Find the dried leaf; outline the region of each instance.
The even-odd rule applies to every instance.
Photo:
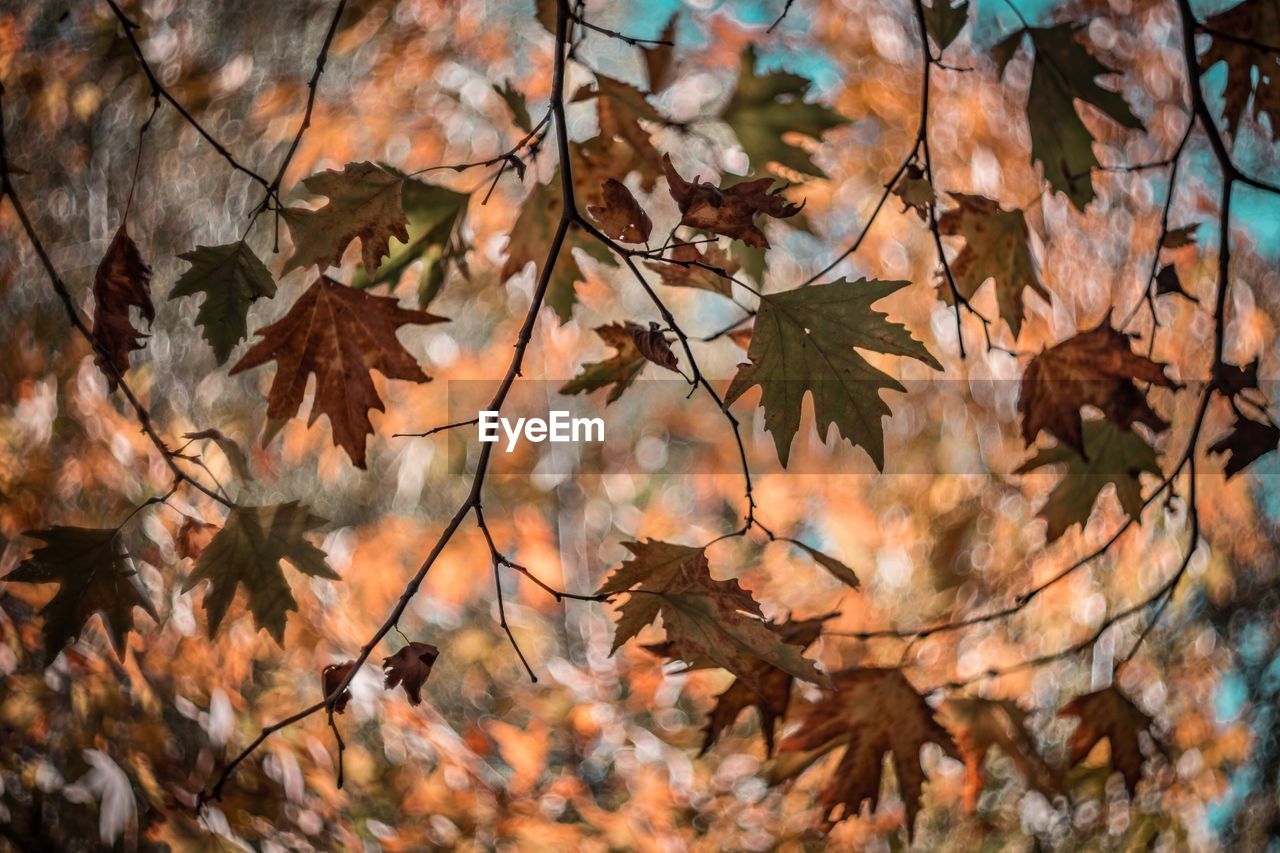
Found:
[[[860,582],[856,574],[849,566],[817,549],[798,541],[789,540],[794,545],[802,549],[821,566],[839,581],[854,589],[860,588]]]
[[[1073,716],[1081,720],[1068,741],[1071,765],[1082,762],[1102,739],[1110,741],[1110,766],[1123,774],[1126,787],[1132,796],[1141,777],[1144,760],[1139,743],[1139,734],[1146,730],[1158,750],[1160,745],[1154,734],[1149,731],[1153,721],[1113,686],[1077,697],[1058,712],[1060,717]]]
[[[648,329],[632,323],[627,323],[626,326],[638,352],[647,360],[673,372],[679,372],[677,358],[670,348],[669,342],[658,324],[651,321]]]
[[[150,293],[151,270],[143,261],[136,245],[121,224],[95,274],[93,288],[95,303],[92,334],[109,358],[109,365],[100,353],[94,359],[106,378],[110,389],[114,391],[117,385],[116,375],[122,375],[129,369],[129,353],[142,348],[143,333],[133,325],[129,310],[136,307],[149,324],[154,321],[155,312]]]
[[[660,275],[664,284],[671,286],[699,289],[716,293],[730,298],[732,294],[732,277],[740,267],[739,263],[713,242],[700,249],[697,245],[682,243],[669,250],[666,256],[668,260],[646,262],[646,266]]]
[[[509,80],[504,82],[502,86],[493,85],[493,91],[499,95],[508,107],[517,126],[526,133],[532,132],[533,124],[524,94],[514,87]]]
[[[200,294],[204,296],[194,321],[202,328],[204,339],[210,344],[218,364],[224,364],[235,346],[247,337],[247,314],[252,303],[258,299],[274,297],[276,285],[266,267],[243,240],[236,243],[217,246],[201,246],[178,257],[192,265],[178,280],[169,295],[170,300]]]
[[[294,253],[285,264],[283,272],[315,265],[321,273],[329,267],[339,265],[345,249],[355,239],[361,239],[363,266],[370,273],[376,272],[382,257],[388,254],[392,237],[408,243],[407,218],[402,206],[401,193],[404,177],[369,162],[348,163],[342,171],[328,170],[304,179],[302,183],[312,193],[327,196],[330,202],[318,209],[289,208],[282,212],[294,241]]]
[[[643,368],[646,359],[637,348],[635,340],[630,331],[631,323],[615,323],[596,327],[595,332],[606,344],[616,350],[616,354],[604,360],[584,364],[577,375],[559,389],[559,393],[569,395],[593,391],[612,385],[606,403],[615,402],[632,383]]]
[[[202,431],[184,433],[183,437],[189,441],[202,440],[212,440],[224,455],[237,478],[244,482],[251,482],[253,477],[249,469],[247,458],[238,443],[216,429],[207,429]]]
[[[322,687],[325,697],[332,695],[355,668],[356,664],[353,659],[339,664],[326,665],[322,671]],[[351,697],[349,687],[334,698],[331,704],[332,713],[343,714]]]
[[[678,17],[678,13],[673,13],[657,38],[660,41],[668,43],[642,47],[649,85],[649,92],[653,94],[660,93],[675,81],[675,45]]]
[[[1280,137],[1280,65],[1275,50],[1265,47],[1280,44],[1280,6],[1272,0],[1247,0],[1208,19],[1205,25],[1211,36],[1210,46],[1200,61],[1200,67],[1206,71],[1221,60],[1226,63],[1226,80],[1223,93],[1224,112],[1228,128],[1234,137],[1252,99],[1252,118],[1260,124],[1264,115],[1270,119],[1270,133],[1273,141]]]
[[[416,706],[422,702],[421,691],[430,674],[440,651],[433,645],[419,642],[410,642],[394,654],[384,659],[385,688],[390,690],[398,686],[403,687],[411,705]]]
[[[914,164],[908,167],[892,191],[904,204],[904,210],[913,209],[919,218],[923,221],[927,219],[929,208],[936,202],[936,195],[932,185],[925,176],[923,170]]]
[[[964,807],[969,816],[976,812],[979,797],[986,781],[985,760],[992,747],[998,747],[1012,760],[1028,784],[1051,799],[1060,787],[1055,773],[1039,755],[1033,738],[1026,728],[1027,713],[1015,702],[1010,700],[993,700],[977,697],[958,697],[945,700],[939,707],[941,720],[952,735],[965,764]]]
[[[1231,432],[1215,443],[1209,449],[1211,453],[1229,453],[1225,466],[1225,472],[1228,478],[1233,477],[1258,459],[1277,448],[1280,443],[1280,429],[1270,422],[1262,422],[1237,414]]]
[[[175,543],[175,550],[180,559],[197,559],[209,544],[220,529],[218,525],[204,522],[189,516],[183,515],[184,520],[178,532]]]
[[[279,366],[269,394],[268,425],[264,441],[269,441],[288,418],[296,414],[303,400],[309,373],[318,377],[309,426],[323,413],[329,417],[335,445],[342,447],[357,467],[366,468],[366,438],[374,432],[368,410],[385,411],[370,374],[375,369],[387,378],[418,382],[430,381],[411,354],[397,340],[396,331],[405,324],[427,325],[445,320],[425,312],[400,308],[395,298],[376,296],[349,288],[322,274],[280,320],[256,332],[261,338],[230,371],[231,376],[274,360]]]
[[[749,246],[766,248],[770,245],[764,234],[753,221],[758,214],[784,219],[798,214],[802,206],[793,204],[781,195],[782,190],[768,191],[775,181],[771,178],[743,182],[721,189],[696,177],[692,182],[684,180],[675,169],[668,156],[664,154],[662,163],[671,196],[676,201],[682,215],[681,224],[691,227],[741,240]]]
[[[611,178],[602,183],[603,205],[588,205],[587,213],[607,236],[625,243],[645,243],[649,239],[653,223],[626,186],[618,180]]]

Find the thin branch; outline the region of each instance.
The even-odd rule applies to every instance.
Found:
[[[450,423],[434,427],[424,432],[416,433],[394,433],[392,437],[427,437],[440,432],[451,430],[455,428],[477,424],[479,420],[477,416],[466,420]]]
[[[673,41],[661,39],[641,38],[632,36],[597,25],[589,21],[581,14],[571,13],[571,19],[583,27],[614,39],[619,40],[633,47],[638,47],[642,45],[657,46],[674,46]]]

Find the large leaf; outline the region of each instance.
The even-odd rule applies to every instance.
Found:
[[[825,105],[805,101],[812,81],[788,72],[756,73],[757,53],[750,47],[741,57],[736,88],[721,117],[734,131],[754,170],[761,171],[772,162],[809,175],[825,176],[804,149],[784,141],[783,134],[796,133],[819,139],[825,131],[847,124],[849,120]]]
[[[1132,113],[1122,94],[1104,89],[1095,82],[1096,76],[1115,73],[1112,69],[1097,60],[1077,38],[1078,25],[1060,24],[1047,28],[1031,27],[1014,33],[993,49],[1002,73],[1026,35],[1033,45],[1034,59],[1026,109],[1032,140],[1031,157],[1042,164],[1045,178],[1055,190],[1064,192],[1078,209],[1083,209],[1095,196],[1091,171],[1099,163],[1092,150],[1093,137],[1077,113],[1075,100],[1084,101],[1125,128],[1142,129],[1144,124]]]
[[[874,303],[904,287],[909,282],[860,280],[850,283],[842,279],[832,283],[762,296],[748,353],[749,363],[740,365],[725,398],[729,405],[754,385],[761,385],[766,428],[772,433],[781,463],[786,467],[792,442],[799,427],[802,404],[806,393],[812,394],[817,428],[823,436],[833,422],[842,436],[865,449],[880,469],[884,462],[882,417],[891,411],[879,395],[882,390],[905,391],[900,383],[865,360],[854,348],[915,358],[939,370],[941,366],[905,328],[870,308]]]
[[[259,298],[275,296],[276,286],[269,271],[244,240],[235,243],[217,246],[200,246],[179,256],[191,266],[178,280],[169,296],[170,300],[201,294],[205,295],[196,315],[196,323],[201,326],[205,340],[210,344],[218,364],[224,364],[234,347],[247,336],[247,315],[250,305]]]
[[[95,273],[93,285],[95,303],[92,334],[109,358],[110,369],[100,353],[95,359],[113,391],[117,387],[116,374],[122,375],[128,370],[130,352],[142,348],[143,333],[133,325],[130,311],[136,307],[149,324],[154,321],[155,313],[150,294],[151,269],[144,263],[137,247],[122,223]]]
[[[1271,139],[1280,138],[1280,52],[1263,47],[1280,45],[1280,5],[1273,0],[1248,0],[1207,20],[1206,25],[1211,34],[1211,44],[1199,62],[1206,70],[1221,60],[1226,63],[1226,79],[1223,96],[1225,117],[1229,129],[1234,136],[1246,112],[1252,95],[1253,119],[1269,116]]]
[[[335,445],[341,446],[358,467],[366,466],[366,438],[374,431],[367,412],[372,409],[385,411],[370,374],[375,369],[388,378],[419,382],[430,381],[411,354],[397,341],[396,332],[402,325],[440,323],[444,319],[424,312],[401,308],[394,298],[376,296],[346,287],[322,274],[281,319],[257,332],[262,337],[231,370],[232,375],[275,360],[279,366],[269,394],[267,442],[302,404],[309,374],[316,374],[317,384],[309,424],[313,424],[321,413],[329,417]]]
[[[124,657],[128,632],[134,630],[134,607],[140,607],[155,621],[159,618],[133,563],[118,539],[117,530],[68,527],[54,527],[25,534],[45,542],[2,581],[40,584],[58,583],[59,590],[42,610],[45,666],[52,664],[64,647],[77,638],[88,620],[96,613],[101,616],[105,630],[118,657]]]
[[[339,578],[328,566],[324,552],[307,541],[303,535],[326,522],[297,501],[269,506],[237,506],[232,508],[222,528],[200,554],[193,571],[184,584],[184,593],[208,579],[210,586],[204,597],[204,608],[207,614],[209,637],[214,636],[223,620],[239,586],[243,586],[256,627],[265,629],[282,645],[287,613],[298,608],[283,572],[281,561],[286,560],[297,570],[309,576],[333,579]]]
[[[612,595],[630,591],[638,586],[645,594],[632,594],[627,602],[617,608],[620,617],[616,627],[612,652],[616,652],[626,641],[636,636],[641,629],[655,620],[658,614],[660,603],[655,593],[663,591],[673,583],[683,567],[701,561],[705,564],[705,549],[653,540],[622,543],[635,556],[629,561],[625,562],[608,577],[597,592],[602,595]]]
[[[395,238],[408,243],[407,219],[402,204],[403,176],[369,162],[348,163],[342,171],[330,170],[315,174],[301,181],[310,192],[329,197],[328,203],[319,209],[289,208],[283,212],[294,242],[294,253],[285,264],[283,272],[315,265],[322,272],[329,267],[338,265],[347,246],[357,238],[361,240],[364,269],[376,272],[382,257],[388,254],[390,239]]]
[[[1084,525],[1090,516],[1094,502],[1106,485],[1113,484],[1121,506],[1127,514],[1136,519],[1140,516],[1143,505],[1140,473],[1161,474],[1155,450],[1140,436],[1130,429],[1122,429],[1105,419],[1084,421],[1083,436],[1086,455],[1082,456],[1076,449],[1065,443],[1041,450],[1017,471],[1020,475],[1048,465],[1063,464],[1067,466],[1063,477],[1051,492],[1040,512],[1048,523],[1047,540],[1051,542],[1059,538],[1074,524]]]

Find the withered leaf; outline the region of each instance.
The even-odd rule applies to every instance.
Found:
[[[211,428],[205,430],[185,433],[183,437],[189,441],[212,440],[226,458],[232,470],[241,481],[247,482],[253,479],[246,456],[238,443],[216,429]]]
[[[728,297],[732,294],[732,278],[741,265],[730,255],[714,243],[708,244],[703,248],[689,243],[681,243],[668,251],[665,261],[646,261],[646,266],[660,275],[664,284],[671,286],[692,288],[710,291]]]
[[[653,540],[646,540],[641,542],[624,542],[623,546],[632,553],[633,558],[623,563],[606,579],[596,594],[613,595],[631,591],[634,586],[646,592],[641,595],[631,595],[629,600],[617,608],[620,617],[615,630],[615,638],[611,653],[615,652],[628,640],[636,636],[642,628],[657,619],[660,603],[656,594],[671,585],[684,567],[697,563],[706,566],[705,549]],[[742,591],[744,606],[751,607],[754,603],[746,592]],[[751,612],[760,614],[757,606]]]
[[[176,537],[175,548],[178,557],[184,559],[197,559],[221,528],[215,524],[207,523],[195,518],[184,515],[184,519]]]
[[[321,674],[322,678],[322,687],[325,697],[331,696],[355,668],[355,661],[350,660],[339,664],[331,664],[324,667]],[[330,706],[333,713],[343,714],[351,697],[349,686],[333,699]]]
[[[606,344],[616,350],[616,354],[604,360],[584,364],[577,375],[559,389],[559,393],[569,395],[593,391],[612,385],[606,403],[613,403],[630,386],[643,368],[646,360],[637,348],[635,340],[630,330],[631,323],[612,323],[595,328],[595,332]]]
[[[1152,410],[1143,392],[1135,383],[1144,382],[1177,389],[1178,383],[1166,376],[1163,365],[1132,351],[1128,336],[1110,327],[1109,314],[1096,326],[1043,351],[1033,359],[1024,373],[1018,404],[1023,416],[1022,432],[1026,444],[1031,445],[1041,430],[1047,430],[1061,441],[1076,449],[1082,457],[1087,456],[1080,407],[1090,405],[1100,409],[1109,420],[1126,430],[1139,422],[1158,432],[1166,428],[1168,424]]]
[[[857,668],[838,672],[832,677],[836,690],[813,707],[801,719],[801,728],[778,744],[778,756],[767,775],[773,784],[798,775],[829,751],[848,745],[821,794],[821,806],[828,819],[838,806],[845,806],[839,821],[858,814],[863,802],[870,799],[872,811],[876,810],[881,786],[884,753],[892,753],[894,773],[905,808],[907,833],[911,835],[925,777],[919,754],[926,741],[936,743],[950,756],[960,758],[950,734],[938,723],[931,708],[899,669]]]
[[[372,276],[377,270],[383,256],[388,255],[390,239],[395,238],[405,243],[409,242],[408,221],[402,205],[401,193],[404,177],[370,162],[348,163],[342,171],[330,170],[318,173],[303,180],[303,185],[313,193],[329,197],[329,203],[316,210],[292,207],[282,212],[294,241],[294,252],[283,268],[283,273],[316,265],[321,273],[329,267],[338,265],[347,246],[357,238],[361,240],[364,269]]]
[[[1280,138],[1280,64],[1274,50],[1266,47],[1280,44],[1280,6],[1272,0],[1246,0],[1208,19],[1205,26],[1211,37],[1211,44],[1200,61],[1201,68],[1207,70],[1221,60],[1226,63],[1226,80],[1223,93],[1224,113],[1229,131],[1235,136],[1252,98],[1252,118],[1258,122],[1264,115],[1269,117],[1271,139]]]
[[[906,170],[893,189],[893,193],[904,203],[904,210],[912,208],[922,221],[927,219],[928,208],[936,202],[936,195],[932,186],[919,166],[911,164]]]
[[[505,103],[509,109],[516,126],[526,133],[532,132],[533,124],[527,105],[525,96],[507,80],[500,86],[493,84],[492,89]]]
[[[1166,264],[1159,271],[1156,278],[1156,295],[1166,295],[1175,294],[1183,297],[1193,302],[1199,302],[1196,298],[1186,292],[1183,288],[1175,266],[1171,264]]]
[[[856,589],[860,588],[860,582],[856,574],[849,566],[825,553],[802,542],[794,540],[789,540],[792,544],[806,552],[812,559],[838,580],[851,588]]]
[[[145,335],[133,325],[129,310],[136,307],[149,324],[154,321],[155,312],[150,293],[151,269],[143,260],[137,247],[122,223],[95,273],[93,288],[95,303],[92,334],[109,358],[106,362],[100,352],[94,360],[102,371],[112,391],[117,387],[116,375],[122,375],[128,370],[130,352],[142,348]]]
[[[645,329],[637,324],[627,323],[627,328],[638,352],[647,360],[673,372],[679,372],[677,358],[671,349],[665,333],[656,322],[650,322],[649,328]]]
[[[430,380],[396,337],[397,329],[406,324],[427,325],[445,320],[429,313],[401,308],[395,298],[378,296],[346,287],[322,274],[280,320],[256,332],[261,338],[229,372],[233,375],[275,360],[279,366],[269,394],[268,423],[264,441],[269,441],[288,418],[296,414],[303,400],[309,374],[315,373],[317,380],[309,426],[322,414],[329,416],[335,445],[342,447],[357,467],[366,468],[366,439],[374,431],[368,415],[369,410],[385,411],[370,374],[375,369],[388,378],[422,383]]]
[[[652,222],[630,191],[621,181],[611,178],[601,183],[603,203],[599,205],[587,205],[588,214],[596,224],[607,236],[625,243],[646,243],[651,233]]]
[[[673,13],[658,37],[658,41],[667,43],[643,47],[643,56],[647,72],[650,93],[656,94],[661,92],[675,81],[675,45],[678,17],[678,13]]]
[[[1070,762],[1073,766],[1082,762],[1102,739],[1110,741],[1110,766],[1123,774],[1126,787],[1132,795],[1141,777],[1144,760],[1140,747],[1139,735],[1146,730],[1157,750],[1161,745],[1150,729],[1153,721],[1115,687],[1110,687],[1077,697],[1060,710],[1059,717],[1077,717],[1080,722],[1069,738],[1068,745]]]
[[[1276,449],[1280,442],[1280,428],[1270,422],[1261,422],[1237,413],[1231,432],[1215,443],[1209,448],[1210,452],[1229,454],[1225,464],[1225,472],[1228,478],[1232,477],[1266,454]]]
[[[1196,234],[1199,224],[1192,224],[1167,230],[1162,238],[1161,247],[1170,250],[1196,244]]]
[[[440,651],[433,645],[414,641],[409,643],[394,654],[384,659],[383,666],[385,677],[384,687],[389,690],[399,685],[403,687],[411,705],[416,706],[422,702],[421,693]]]
[[[724,188],[700,180],[696,175],[693,181],[687,181],[676,171],[668,155],[664,154],[662,163],[671,197],[675,200],[682,215],[681,224],[694,228],[741,240],[749,246],[766,248],[770,245],[764,234],[755,224],[755,217],[762,214],[776,218],[788,218],[800,212],[802,205],[793,204],[781,195],[782,189],[770,192],[774,179],[768,178],[743,182]]]
[[[1051,798],[1059,787],[1055,772],[1038,753],[1034,740],[1026,727],[1027,713],[1013,700],[994,700],[977,697],[957,697],[945,700],[939,707],[940,716],[944,724],[951,732],[965,764],[964,804],[966,812],[971,815],[976,811],[979,796],[986,782],[985,760],[992,747],[998,747],[1016,766],[1030,786]]]
[[[134,607],[140,607],[158,623],[159,618],[133,561],[118,538],[116,529],[96,529],[72,527],[53,527],[24,534],[45,543],[2,580],[7,583],[59,584],[58,593],[42,608],[45,666],[51,665],[65,646],[75,641],[88,621],[95,613],[100,615],[107,635],[117,656],[122,659],[126,650],[127,634],[134,629]]]

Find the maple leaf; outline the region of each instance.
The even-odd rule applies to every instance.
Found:
[[[1247,0],[1208,19],[1204,27],[1211,37],[1210,46],[1201,59],[1200,66],[1206,71],[1220,61],[1226,63],[1226,80],[1224,86],[1224,113],[1230,133],[1235,136],[1252,95],[1254,120],[1258,122],[1264,114],[1270,118],[1272,140],[1280,138],[1280,60],[1275,51],[1263,46],[1280,44],[1280,7],[1272,0]]]
[[[740,267],[739,263],[713,242],[700,249],[697,245],[682,243],[669,250],[666,256],[668,260],[645,262],[646,267],[660,275],[664,284],[671,286],[692,288],[714,292],[726,297],[732,297],[732,283],[730,279]]]
[[[1053,189],[1065,193],[1075,206],[1082,210],[1095,196],[1091,172],[1099,163],[1092,150],[1093,137],[1076,111],[1075,100],[1083,101],[1125,128],[1143,129],[1144,125],[1132,112],[1122,94],[1101,88],[1095,81],[1096,76],[1116,73],[1094,57],[1076,37],[1080,26],[1066,23],[1048,27],[1030,27],[1016,32],[994,47],[998,68],[1002,74],[1024,38],[1029,36],[1035,50],[1026,110],[1031,136],[1031,159],[1042,163],[1045,178]]]
[[[245,241],[235,243],[217,246],[202,246],[178,256],[192,266],[178,279],[169,296],[170,300],[201,294],[205,295],[197,312],[195,323],[202,327],[203,337],[210,344],[218,364],[224,364],[234,347],[247,337],[247,314],[252,303],[258,299],[274,297],[277,288],[270,273]]]
[[[407,218],[401,202],[404,177],[370,162],[348,163],[342,171],[328,170],[303,179],[302,184],[314,194],[327,196],[330,202],[316,210],[292,207],[282,212],[294,241],[294,253],[284,265],[283,272],[316,265],[321,273],[330,266],[338,266],[345,250],[354,239],[361,239],[363,267],[371,273],[376,271],[382,257],[388,254],[390,239],[395,238],[408,243]]]
[[[695,564],[706,565],[705,549],[653,540],[640,542],[623,542],[623,546],[633,554],[633,559],[623,563],[607,578],[598,591],[598,595],[612,595],[631,591],[634,586],[644,591],[643,595],[632,594],[629,601],[617,608],[620,617],[615,629],[615,638],[611,653],[615,652],[628,640],[636,636],[641,629],[656,620],[661,604],[656,594],[672,585],[684,567]],[[742,596],[739,602],[748,612],[760,615],[758,607],[746,592],[739,589]],[[729,581],[733,586],[737,586],[737,581]]]
[[[650,94],[660,93],[674,82],[676,78],[675,47],[678,13],[673,13],[657,38],[661,42],[667,43],[648,46],[642,46],[643,57],[646,68]]]
[[[559,389],[559,393],[569,395],[593,391],[612,385],[606,404],[616,401],[633,382],[644,366],[646,359],[637,348],[635,340],[629,329],[630,323],[612,323],[595,328],[595,332],[606,344],[616,350],[616,354],[604,360],[584,364],[577,375]]]
[[[1126,787],[1132,795],[1141,777],[1144,759],[1140,748],[1139,735],[1146,730],[1157,750],[1161,744],[1150,730],[1153,720],[1139,709],[1113,685],[1102,690],[1077,697],[1060,710],[1058,717],[1077,717],[1080,722],[1069,738],[1068,745],[1070,762],[1073,766],[1082,762],[1102,739],[1110,741],[1110,766],[1123,774]]]
[[[662,163],[671,196],[675,200],[682,215],[680,224],[741,240],[749,246],[766,248],[770,245],[765,235],[755,224],[755,217],[762,214],[776,218],[788,218],[800,212],[802,205],[794,205],[781,195],[782,189],[768,192],[775,180],[768,178],[743,182],[724,188],[700,180],[697,175],[692,182],[686,180],[676,171],[668,155],[664,154]]]
[[[356,665],[355,661],[349,660],[340,664],[331,664],[324,667],[321,674],[322,686],[325,698],[332,695],[354,669]],[[331,701],[330,708],[333,713],[343,714],[351,697],[349,686]]]
[[[1237,414],[1230,433],[1209,447],[1210,452],[1229,454],[1225,466],[1225,472],[1228,478],[1232,477],[1266,454],[1277,449],[1280,444],[1280,428],[1269,422],[1261,422],[1245,416]]]
[[[854,348],[915,358],[939,370],[941,366],[904,326],[889,322],[884,314],[871,310],[871,305],[907,285],[907,281],[839,281],[762,296],[748,351],[749,363],[740,365],[725,398],[730,405],[755,384],[761,386],[766,429],[772,433],[782,466],[787,466],[791,444],[799,427],[801,408],[806,392],[812,395],[817,429],[822,436],[833,422],[842,436],[866,450],[879,469],[884,461],[882,417],[891,411],[878,394],[883,390],[906,391],[901,384],[866,361]]]
[[[950,198],[957,203],[957,207],[944,213],[938,220],[940,233],[964,237],[965,245],[949,265],[957,288],[966,299],[971,299],[987,279],[994,280],[1000,316],[1007,322],[1015,338],[1019,335],[1024,316],[1023,291],[1029,289],[1047,301],[1051,298],[1039,281],[1030,249],[1030,234],[1022,210],[1005,211],[995,200],[952,192]],[[945,301],[952,301],[949,289],[939,288]]]
[[[931,0],[932,5],[924,7],[925,28],[940,50],[945,50],[954,40],[966,24],[970,0],[964,0],[960,4],[953,6],[950,0]]]
[[[1067,469],[1039,512],[1048,523],[1047,542],[1055,541],[1074,524],[1084,525],[1090,516],[1095,500],[1107,484],[1113,484],[1118,501],[1125,512],[1136,520],[1141,515],[1143,500],[1139,475],[1144,472],[1159,476],[1161,472],[1154,449],[1140,436],[1130,429],[1121,429],[1108,420],[1087,420],[1083,425],[1084,457],[1066,442],[1041,450],[1014,473],[1025,474],[1039,467],[1066,463]]]
[[[911,208],[922,221],[926,220],[929,208],[936,202],[936,195],[932,185],[929,181],[920,167],[913,164],[907,168],[902,177],[894,187],[893,192],[904,204],[904,211]]]
[[[504,101],[511,113],[515,124],[526,133],[532,133],[533,123],[527,105],[526,97],[507,80],[500,88],[497,84],[492,86],[493,90]]]
[[[602,183],[602,205],[588,205],[587,213],[607,236],[625,243],[646,243],[651,233],[652,222],[625,184],[611,177]]]
[[[385,689],[390,690],[402,685],[411,705],[416,706],[422,702],[421,691],[439,654],[439,650],[434,645],[418,642],[410,642],[394,654],[384,659]]]
[[[58,592],[42,609],[44,645],[43,666],[51,665],[65,646],[75,641],[90,618],[96,613],[101,616],[105,631],[118,658],[122,659],[126,650],[127,634],[134,629],[133,608],[140,607],[157,623],[159,618],[133,562],[118,539],[118,529],[97,529],[59,526],[23,534],[45,543],[2,580],[7,583],[59,584]]]
[[[959,759],[952,737],[936,720],[932,709],[899,669],[857,668],[834,673],[835,692],[818,702],[801,720],[801,727],[778,745],[778,756],[768,775],[773,784],[799,774],[822,756],[842,746],[848,746],[821,793],[821,808],[828,817],[837,806],[845,806],[841,820],[858,815],[863,801],[870,800],[872,812],[877,808],[885,753],[892,753],[894,773],[905,808],[907,835],[911,836],[925,776],[918,754],[926,742],[936,743],[948,754]]]
[[[1034,740],[1026,726],[1027,713],[1016,702],[1009,700],[992,700],[979,697],[958,697],[945,700],[939,707],[940,716],[944,724],[951,732],[965,764],[964,804],[966,813],[974,815],[986,778],[984,764],[991,747],[999,747],[1023,775],[1027,783],[1051,799],[1060,786],[1054,772],[1037,753]]]
[[[1128,336],[1110,327],[1109,314],[1096,326],[1043,351],[1032,359],[1023,376],[1018,405],[1023,417],[1022,431],[1025,442],[1031,446],[1040,431],[1045,430],[1087,457],[1079,408],[1086,405],[1096,406],[1111,421],[1125,430],[1140,422],[1159,433],[1168,424],[1152,410],[1144,394],[1135,383],[1144,382],[1175,389],[1180,385],[1166,376],[1163,365],[1132,351]]]
[[[825,177],[804,149],[786,142],[783,136],[794,133],[820,139],[824,132],[846,124],[850,121],[825,105],[805,101],[812,81],[797,75],[781,71],[756,74],[757,56],[754,47],[749,47],[741,56],[736,89],[720,116],[732,129],[755,170],[762,170],[770,163],[776,163],[801,173]]]
[[[304,539],[303,534],[326,522],[297,501],[267,506],[236,506],[231,509],[222,528],[200,554],[193,571],[184,584],[183,591],[187,592],[207,579],[211,583],[204,599],[210,639],[215,635],[234,597],[238,586],[244,586],[256,628],[265,629],[282,645],[287,612],[298,609],[281,567],[281,560],[287,560],[299,571],[311,577],[339,579],[327,564],[324,552]]]
[[[92,288],[95,301],[92,334],[109,359],[109,364],[100,352],[94,360],[103,373],[112,392],[117,386],[116,374],[122,375],[129,369],[129,353],[142,348],[143,333],[132,324],[130,309],[136,307],[149,324],[154,321],[155,312],[150,293],[151,270],[144,262],[136,245],[122,223],[96,271]]]
[[[558,172],[548,183],[536,185],[526,199],[512,230],[505,263],[501,271],[501,278],[505,280],[522,271],[531,260],[535,265],[535,275],[539,274],[545,261],[563,205]],[[558,253],[544,302],[553,309],[562,323],[570,321],[576,298],[575,283],[585,278],[572,251],[578,249],[599,261],[616,265],[616,260],[608,247],[574,225],[566,236],[562,250]]]
[[[303,400],[309,373],[317,376],[315,396],[308,425],[313,424],[321,413],[329,416],[334,444],[343,448],[357,467],[366,468],[366,438],[374,432],[368,410],[386,410],[369,374],[375,369],[386,377],[422,383],[430,380],[410,353],[397,340],[396,331],[405,324],[427,325],[445,320],[425,312],[400,308],[396,299],[373,295],[346,287],[322,274],[279,321],[258,330],[259,340],[230,371],[231,376],[274,360],[279,365],[269,393],[268,422],[264,443],[273,437],[283,423],[297,412]]]
[[[424,308],[438,295],[450,266],[458,268],[466,275],[465,257],[468,246],[460,233],[466,217],[470,195],[405,177],[401,189],[402,206],[408,222],[406,242],[395,238],[389,242],[388,258],[373,273],[361,263],[353,273],[351,286],[357,290],[387,284],[393,291],[404,272],[415,262],[422,261],[418,284],[418,306]]]

